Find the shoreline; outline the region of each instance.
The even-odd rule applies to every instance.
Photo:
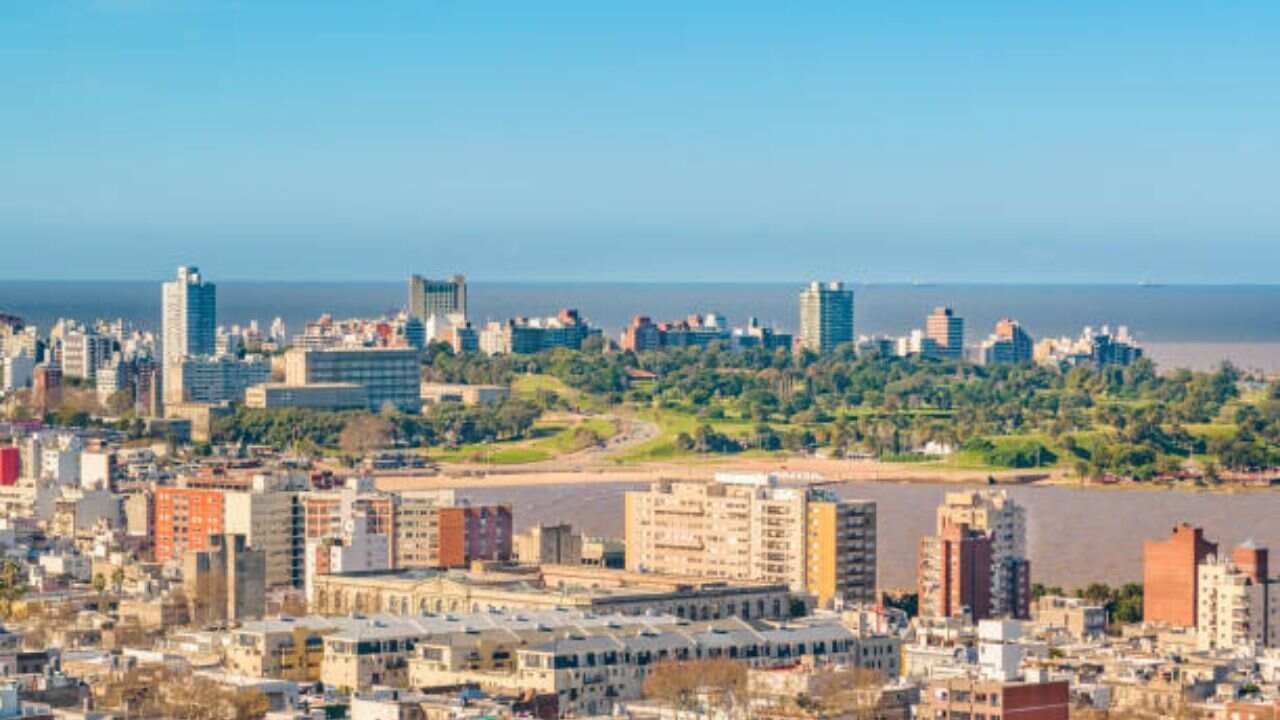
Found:
[[[1231,494],[1265,492],[1272,487],[1239,485],[1197,486],[1189,484],[1123,483],[1112,484],[1082,483],[1062,469],[988,471],[959,469],[913,468],[909,465],[881,463],[873,461],[836,461],[808,458],[790,458],[774,460],[760,459],[719,462],[678,463],[658,462],[624,466],[594,466],[551,468],[480,468],[463,465],[447,465],[437,474],[383,473],[371,474],[378,488],[387,491],[498,488],[615,484],[646,484],[665,479],[710,480],[717,472],[770,472],[779,474],[782,484],[805,486],[830,486],[859,483],[953,486],[1032,487],[1049,487],[1099,491],[1166,492],[1193,494]]]

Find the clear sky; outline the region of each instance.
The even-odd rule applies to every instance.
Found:
[[[854,280],[1280,282],[1280,1],[869,2],[360,1],[16,0],[0,4],[0,278],[158,278],[187,261],[222,279],[398,279],[411,271],[437,275],[457,271],[482,279],[782,280],[836,276]]]

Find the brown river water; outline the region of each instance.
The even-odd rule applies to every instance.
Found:
[[[1033,581],[1073,588],[1095,581],[1114,583],[1141,580],[1142,540],[1165,536],[1175,524],[1185,521],[1205,527],[1208,538],[1231,546],[1249,539],[1280,549],[1280,492],[1200,493],[1196,492],[1017,486],[1006,489],[1027,508],[1029,552],[1031,556]],[[842,497],[874,499],[878,504],[880,548],[878,562],[881,587],[907,587],[914,584],[916,546],[920,537],[933,531],[934,511],[946,491],[960,489],[957,485],[880,483],[848,483],[834,488]],[[645,486],[624,483],[471,489],[460,494],[476,502],[510,502],[513,506],[517,532],[537,523],[567,522],[590,534],[622,536],[623,492]]]

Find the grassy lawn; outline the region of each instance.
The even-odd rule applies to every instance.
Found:
[[[717,432],[731,436],[741,436],[751,431],[755,423],[749,420],[737,418],[700,418],[694,415],[673,410],[645,407],[635,411],[635,418],[656,424],[659,432],[653,439],[611,456],[612,460],[619,463],[629,463],[699,457],[699,453],[678,449],[675,444],[676,437],[681,433],[693,434],[701,425],[708,425]]]
[[[1193,435],[1200,437],[1208,441],[1218,439],[1229,439],[1234,437],[1237,432],[1236,426],[1230,424],[1218,423],[1197,423],[1193,424],[1188,424],[1184,426],[1187,431]]]
[[[1057,457],[1056,462],[1038,467],[1024,468],[1014,468],[988,463],[983,452],[968,450],[960,450],[937,461],[926,463],[932,466],[948,469],[965,470],[1005,471],[1018,470],[1029,472],[1067,466],[1075,457],[1064,448],[1053,442],[1048,435],[1037,433],[1029,433],[1009,436],[988,436],[984,438],[998,448],[1017,446],[1035,442],[1040,443]],[[1083,445],[1082,438],[1076,437],[1077,442]]]
[[[577,422],[562,420],[541,420],[536,423],[528,438],[507,442],[470,444],[450,449],[432,449],[426,452],[432,461],[454,463],[467,462],[481,464],[519,464],[537,462],[583,449],[575,437],[575,430],[580,427],[590,428],[603,442],[617,434],[618,428],[612,420],[604,418],[590,418]]]
[[[561,380],[552,376],[543,374],[524,374],[516,377],[512,383],[512,393],[519,397],[531,398],[541,391],[550,391],[567,398],[576,397],[579,392],[564,384]]]

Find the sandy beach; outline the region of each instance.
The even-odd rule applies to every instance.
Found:
[[[878,461],[796,457],[792,458],[754,458],[672,463],[662,462],[623,466],[603,464],[582,466],[541,464],[536,467],[479,467],[472,465],[446,465],[436,474],[375,473],[378,487],[388,490],[519,487],[553,485],[584,485],[606,483],[648,483],[662,478],[709,479],[717,472],[777,472],[783,481],[796,484],[862,482],[946,484],[979,484],[994,481],[1001,484],[1020,484],[1061,481],[1063,472],[1059,470],[1025,470],[994,472],[882,463]]]

